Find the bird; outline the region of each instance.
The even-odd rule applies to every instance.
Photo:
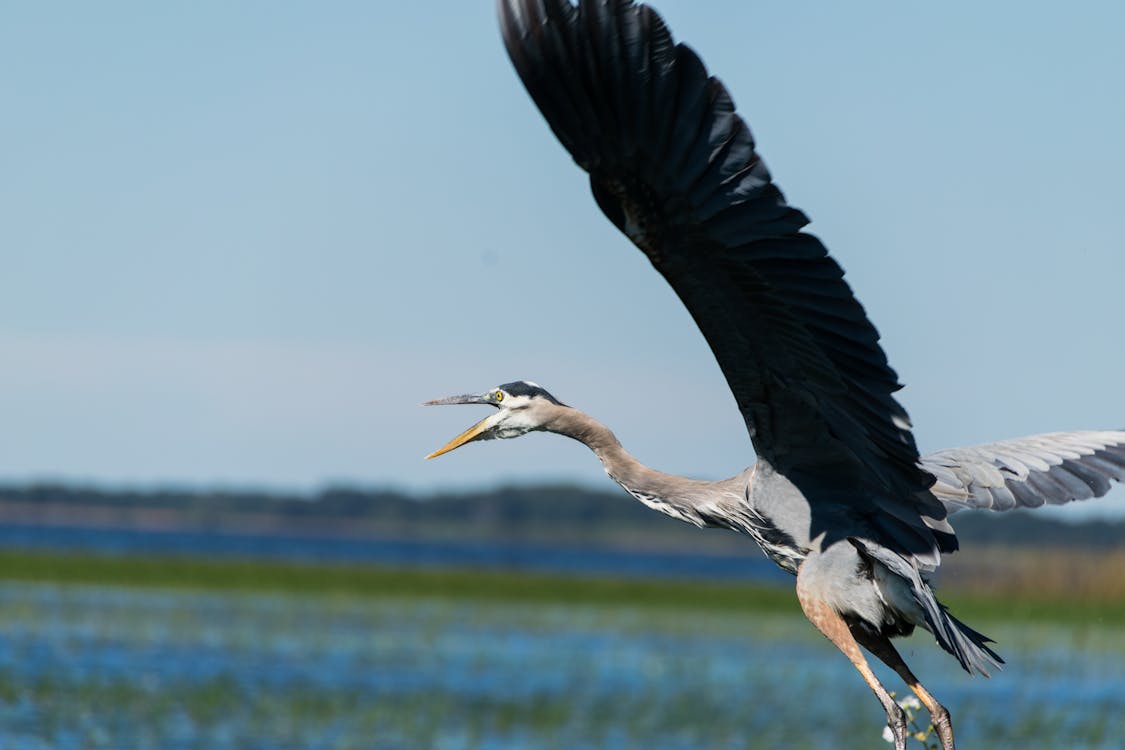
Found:
[[[658,13],[646,3],[624,0],[497,0],[501,37],[517,74],[556,137],[588,176],[593,198],[603,214],[643,252],[685,305],[713,352],[745,421],[755,455],[750,467],[727,479],[708,481],[671,475],[647,467],[628,454],[609,428],[530,381],[507,382],[484,392],[430,400],[425,405],[476,404],[496,410],[426,458],[434,458],[470,443],[546,431],[578,440],[593,451],[610,477],[643,505],[695,526],[729,529],[751,536],[773,562],[796,578],[796,596],[808,620],[852,662],[881,704],[897,750],[905,750],[906,714],[869,666],[865,651],[892,668],[926,707],[943,750],[955,749],[951,714],[916,678],[891,641],[922,628],[969,673],[987,676],[1004,663],[987,637],[956,618],[936,597],[932,579],[944,556],[959,549],[951,515],[966,508],[1002,511],[1099,497],[1125,478],[1125,430],[1058,432],[920,455],[907,414],[894,395],[902,387],[879,342],[879,336],[824,244],[804,229],[810,219],[787,203],[758,153],[755,142],[726,89],[689,46],[676,41]]]

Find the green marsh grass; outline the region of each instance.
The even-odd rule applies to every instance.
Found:
[[[235,559],[206,559],[172,556],[131,556],[7,551],[0,553],[0,580],[73,584],[89,584],[213,590],[337,594],[372,597],[417,597],[531,603],[614,605],[738,612],[800,613],[792,588],[746,583],[574,576],[489,569],[413,568],[373,565],[355,565]],[[962,619],[1033,621],[1125,625],[1125,597],[1092,595],[1089,584],[1066,590],[1066,582],[1035,588],[1022,579],[1009,590],[995,584],[986,587],[954,581],[939,590],[943,599]]]
[[[437,570],[289,562],[8,552],[0,554],[0,718],[9,746],[33,748],[207,747],[217,750],[269,747],[333,748],[424,747],[561,750],[645,747],[655,750],[738,749],[748,747],[879,748],[882,713],[848,663],[803,619],[790,586],[571,577],[489,570]],[[1009,666],[993,683],[970,679],[923,633],[899,646],[953,713],[965,746],[1114,748],[1125,733],[1121,609],[1035,592],[1024,600],[949,586],[945,597],[958,613],[997,639]]]

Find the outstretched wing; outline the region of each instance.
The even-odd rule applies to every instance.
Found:
[[[738,402],[758,455],[796,484],[811,501],[848,502],[869,513],[910,553],[924,554],[953,548],[952,536],[936,544],[929,527],[941,528],[945,510],[926,490],[933,480],[921,468],[907,415],[891,394],[901,388],[878,342],[878,334],[819,239],[800,231],[809,220],[787,204],[755,150],[754,140],[723,85],[709,75],[695,52],[674,40],[654,10],[624,0],[498,0],[503,38],[518,74],[557,137],[589,176],[594,196],[605,215],[643,251],[684,302],[709,343]]]
[[[1110,490],[1112,481],[1125,482],[1125,431],[1083,431],[1052,433],[970,447],[945,450],[921,458],[922,466],[938,479],[932,490],[951,512],[962,509],[981,509],[1002,511],[1089,499],[1102,496]]]

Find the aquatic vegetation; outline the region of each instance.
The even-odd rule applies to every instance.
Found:
[[[849,667],[796,613],[616,604],[336,593],[213,591],[203,589],[0,583],[0,721],[8,746],[24,748],[434,748],[507,750],[573,748],[674,750],[703,747],[869,748],[882,714],[862,685],[851,685]],[[942,693],[968,746],[1112,748],[1125,731],[1125,647],[1116,628],[1077,630],[1046,625],[997,631],[1011,666],[993,681],[972,680],[950,669],[944,654],[921,639],[905,642],[920,670]],[[831,700],[807,701],[831,689]]]
[[[722,581],[567,575],[497,568],[422,567],[255,559],[235,556],[215,558],[165,555],[120,555],[12,550],[0,550],[0,580],[63,584],[97,584],[189,590],[307,594],[332,594],[357,597],[426,597],[502,603],[600,605],[737,613],[800,614],[790,580],[779,586],[733,580]],[[1083,630],[1089,625],[1125,626],[1125,599],[1117,597],[1068,596],[1057,590],[1012,595],[994,587],[986,591],[943,586],[943,599],[958,616],[984,627],[986,621],[1033,623],[1043,622],[1066,623]]]

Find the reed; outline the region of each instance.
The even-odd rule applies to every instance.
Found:
[[[418,597],[685,609],[739,612],[799,613],[796,599],[789,587],[743,583],[572,576],[489,569],[413,568],[374,565],[350,565],[304,562],[157,556],[119,556],[88,554],[0,551],[0,580],[48,583],[159,587],[251,592],[261,591],[377,597]],[[970,620],[1005,620],[1116,624],[1125,623],[1125,604],[1120,577],[1125,569],[1125,559],[1066,552],[1007,555],[1000,550],[985,550],[962,562],[942,581],[941,596],[960,617]]]

